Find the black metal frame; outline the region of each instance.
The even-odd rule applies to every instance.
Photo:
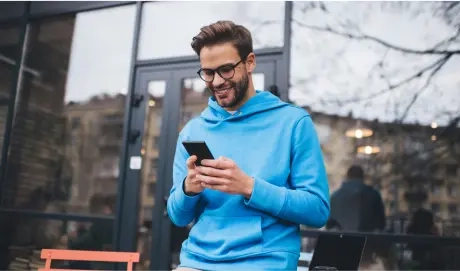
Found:
[[[26,11],[28,4],[28,2],[0,2],[0,23],[2,24],[5,22],[17,21],[21,20],[24,16],[24,13],[29,13]]]
[[[135,71],[141,25],[142,9],[142,2],[136,2],[136,11],[134,37],[131,55],[131,62],[128,93],[125,106],[125,111],[122,146],[120,157],[117,197],[116,218],[114,237],[115,249],[119,251],[132,251],[136,246],[135,242],[138,230],[137,219],[137,213],[131,210],[138,210],[138,200],[132,200],[138,198],[139,191],[131,185],[127,185],[128,179],[132,181],[138,182],[140,177],[139,172],[133,171],[128,171],[128,158],[135,155],[139,155],[142,147],[142,143],[136,144],[133,148],[129,148],[128,138],[130,129],[137,129],[132,122],[133,108],[131,105],[133,100],[135,79]],[[143,122],[140,127],[143,129]]]
[[[126,5],[135,4],[137,1],[116,1],[112,2],[108,1],[73,1],[69,2],[47,1],[32,1],[30,8],[30,18],[41,18],[53,16],[57,16],[77,13],[96,10],[106,8],[108,8]]]

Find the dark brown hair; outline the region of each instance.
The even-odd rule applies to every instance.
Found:
[[[353,165],[348,169],[347,174],[347,178],[350,179],[356,180],[360,180],[364,179],[364,172],[363,168],[359,165]]]
[[[231,21],[218,21],[218,22],[202,27],[199,34],[193,37],[192,41],[191,46],[198,56],[200,55],[200,52],[203,47],[210,46],[218,44],[227,43],[227,42],[233,44],[237,50],[240,57],[243,61],[253,50],[252,37],[248,29],[241,25],[238,25]]]

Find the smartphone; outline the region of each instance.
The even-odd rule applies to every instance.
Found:
[[[197,160],[195,163],[196,166],[201,166],[201,161],[204,159],[214,159],[214,157],[209,149],[207,145],[204,141],[184,141],[182,143],[185,148],[186,149],[190,156],[195,155],[197,156]]]

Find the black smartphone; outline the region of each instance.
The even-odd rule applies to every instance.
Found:
[[[195,155],[197,156],[197,160],[195,163],[196,166],[201,166],[201,161],[204,159],[214,159],[214,157],[209,149],[207,145],[204,141],[183,141],[182,143],[185,148],[189,154],[190,156]]]

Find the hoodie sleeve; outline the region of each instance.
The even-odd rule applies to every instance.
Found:
[[[182,137],[180,134],[176,146],[173,167],[173,185],[167,203],[167,212],[172,222],[179,227],[183,227],[191,223],[194,218],[195,208],[201,194],[194,196],[188,196],[184,193],[183,186],[187,173],[186,161],[189,156],[182,144]]]
[[[330,211],[330,205],[328,181],[319,141],[311,118],[307,115],[300,119],[295,126],[292,136],[290,179],[290,189],[272,184],[260,178],[254,177],[254,185],[252,194],[250,198],[246,203],[249,206],[261,210],[281,219],[300,224],[312,227],[319,228],[325,225],[328,219]]]

